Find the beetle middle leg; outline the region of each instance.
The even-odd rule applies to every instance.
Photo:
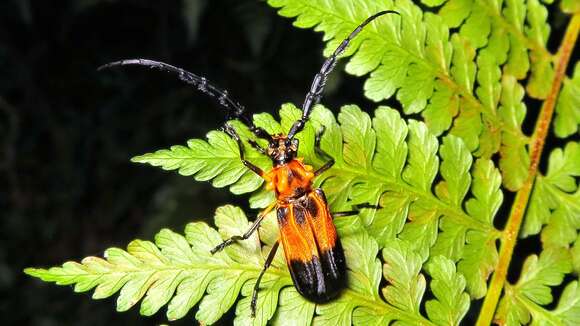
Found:
[[[211,254],[214,254],[222,250],[228,246],[238,241],[245,240],[249,238],[257,229],[266,215],[276,206],[276,201],[269,206],[261,212],[258,215],[256,219],[247,231],[242,235],[236,235],[229,238],[218,245],[211,250]]]

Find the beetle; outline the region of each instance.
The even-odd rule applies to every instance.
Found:
[[[313,187],[313,179],[334,165],[334,159],[320,148],[320,140],[324,129],[317,132],[315,140],[315,150],[321,156],[327,159],[326,163],[316,170],[297,156],[299,143],[295,136],[303,130],[313,108],[320,100],[327,78],[336,65],[339,55],[343,53],[353,38],[369,23],[380,16],[390,13],[400,14],[396,11],[386,10],[377,13],[369,17],[350,33],[324,62],[320,70],[315,76],[302,106],[302,117],[294,122],[287,134],[271,135],[262,128],[256,126],[241,104],[230,97],[227,91],[214,86],[206,79],[185,70],[162,62],[145,59],[129,59],[112,62],[99,67],[98,70],[116,66],[135,65],[144,66],[175,74],[183,81],[193,86],[199,91],[216,99],[220,105],[228,109],[229,117],[241,120],[257,138],[265,139],[268,143],[267,148],[263,148],[254,140],[250,140],[249,144],[261,153],[268,156],[272,161],[273,169],[264,171],[244,158],[244,143],[234,128],[227,121],[221,129],[237,142],[241,161],[245,166],[265,180],[266,188],[275,192],[276,201],[260,212],[250,228],[242,235],[232,236],[211,250],[212,255],[238,241],[246,240],[255,232],[266,215],[275,208],[280,234],[278,239],[271,249],[254,286],[251,303],[251,315],[255,316],[258,292],[261,279],[273,260],[281,242],[288,268],[295,287],[302,296],[315,303],[325,303],[337,296],[346,283],[346,264],[344,252],[332,218],[339,216],[357,215],[360,208],[377,208],[376,205],[364,204],[356,205],[352,211],[330,213],[323,189]]]

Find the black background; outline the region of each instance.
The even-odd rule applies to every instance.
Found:
[[[97,72],[96,67],[114,60],[139,57],[161,60],[197,73],[226,89],[252,112],[276,112],[282,103],[291,102],[300,105],[314,75],[323,61],[321,33],[293,28],[290,20],[277,16],[274,9],[259,1],[220,0],[160,1],[110,1],[98,0],[64,1],[3,0],[0,4],[0,210],[0,321],[4,324],[35,325],[58,325],[155,324],[166,321],[164,307],[154,317],[140,317],[137,306],[125,313],[115,313],[115,297],[97,301],[90,299],[90,293],[74,294],[72,288],[45,284],[24,275],[21,269],[31,266],[52,266],[91,255],[101,256],[105,248],[114,246],[123,247],[134,238],[150,239],[164,226],[181,233],[186,223],[195,220],[210,220],[216,207],[230,202],[247,208],[247,196],[234,197],[225,189],[215,189],[211,185],[156,168],[129,163],[131,157],[201,137],[224,121],[224,112],[210,100],[167,74],[136,67]],[[342,104],[355,103],[369,112],[376,106],[362,96],[363,79],[346,76],[340,64],[328,83],[323,103],[336,111]],[[564,26],[562,16],[556,16],[551,44],[559,44]],[[508,212],[511,195],[495,221],[502,225]],[[194,319],[192,312],[175,324],[192,324]],[[526,119],[525,130],[532,131],[535,114]],[[540,102],[530,101],[527,109],[537,112]],[[232,316],[231,311],[221,322],[228,323]],[[538,249],[528,245],[524,253]]]

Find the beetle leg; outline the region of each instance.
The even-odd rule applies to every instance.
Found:
[[[258,175],[262,177],[264,175],[264,171],[250,162],[245,159],[244,154],[243,144],[241,139],[235,130],[230,124],[227,123],[226,122],[222,128],[223,131],[228,134],[231,138],[235,140],[238,146],[239,150],[240,158],[243,164],[248,168]]]
[[[265,149],[260,146],[255,140],[248,140],[248,143],[255,149],[259,152],[264,155],[267,155]]]
[[[270,251],[262,269],[255,283],[252,295],[251,304],[251,317],[254,318],[255,316],[257,300],[258,295],[259,285],[264,274],[271,264],[274,258],[276,253],[279,246],[279,241],[277,241],[272,247]]]
[[[247,239],[255,232],[266,215],[276,206],[276,202],[274,202],[259,214],[256,219],[247,231],[243,235],[239,235],[233,236],[223,242],[211,250],[211,254],[214,254],[222,250],[226,247],[238,241]]]
[[[368,203],[361,203],[363,204],[358,204],[353,206],[354,209],[349,211],[333,212],[331,216],[335,217],[352,216],[360,213],[360,209],[367,208],[379,209],[383,207],[379,205],[375,205]]]
[[[325,126],[321,126],[323,127],[317,131],[315,139],[315,145],[314,147],[317,154],[328,160],[326,163],[314,172],[314,175],[317,176],[321,174],[333,166],[335,162],[334,158],[333,158],[327,153],[323,150],[321,149],[320,144],[321,138],[325,130]]]

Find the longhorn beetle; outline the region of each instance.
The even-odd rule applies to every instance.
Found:
[[[349,43],[365,26],[378,17],[388,13],[399,14],[390,10],[376,13],[365,20],[343,41],[323,64],[320,70],[315,76],[302,106],[302,117],[292,125],[287,135],[281,134],[271,135],[262,128],[256,126],[241,104],[229,97],[228,92],[214,86],[205,78],[165,63],[144,59],[131,59],[112,62],[99,67],[98,70],[115,66],[138,65],[176,74],[180,80],[195,87],[199,91],[217,99],[220,105],[228,110],[229,116],[241,120],[256,137],[268,140],[268,148],[262,148],[255,140],[250,140],[249,144],[261,153],[272,159],[273,167],[270,171],[264,171],[244,158],[244,144],[236,131],[227,121],[221,129],[236,141],[242,163],[266,181],[266,188],[275,191],[276,201],[261,212],[251,226],[243,235],[233,236],[211,250],[212,255],[237,241],[248,239],[257,229],[264,218],[275,207],[281,235],[272,247],[254,287],[251,303],[251,315],[255,316],[257,296],[261,279],[274,258],[280,243],[283,247],[287,264],[295,287],[302,296],[316,303],[324,303],[334,298],[346,284],[346,269],[344,253],[333,222],[333,217],[340,216],[357,215],[357,210],[331,214],[323,191],[319,188],[313,189],[312,180],[335,164],[334,160],[320,148],[320,141],[324,128],[315,135],[315,151],[329,161],[316,170],[309,165],[303,163],[303,158],[297,157],[298,141],[295,137],[305,126],[313,107],[320,100],[327,78],[335,66],[339,55],[343,53]],[[355,209],[377,207],[369,204],[355,205]]]

